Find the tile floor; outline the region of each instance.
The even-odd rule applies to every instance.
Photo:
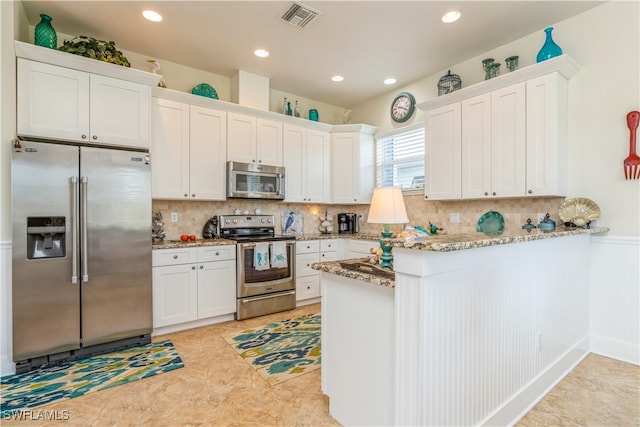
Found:
[[[167,335],[155,339],[171,339],[183,360],[185,368],[40,408],[67,420],[35,421],[2,420],[1,425],[134,426],[333,426],[339,425],[328,413],[328,399],[320,392],[320,370],[299,377],[271,387],[243,360],[230,348],[220,335],[264,324],[273,320],[280,320],[304,314],[321,312],[319,303],[291,311],[239,322],[229,322]],[[595,355],[590,355],[516,425],[521,426],[640,426],[640,367]]]

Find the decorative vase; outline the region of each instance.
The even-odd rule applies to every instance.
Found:
[[[553,27],[549,27],[544,30],[546,34],[546,39],[544,44],[540,50],[537,56],[537,62],[541,62],[548,59],[561,55],[563,52],[561,48],[553,41],[552,34]]]
[[[35,27],[34,36],[34,41],[35,45],[53,49],[57,49],[57,35],[54,29],[51,24],[52,18],[45,14],[40,14],[41,20]]]

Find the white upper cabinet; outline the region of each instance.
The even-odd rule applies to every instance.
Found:
[[[17,115],[18,135],[22,136],[90,143],[98,145],[119,146],[144,149],[149,148],[150,87],[142,84],[30,60],[17,58]]]
[[[566,191],[567,129],[567,82],[578,70],[577,64],[566,55],[533,65],[420,104],[420,108],[425,111],[425,197],[430,200],[468,199],[537,196],[564,196]]]
[[[283,143],[284,159],[284,165],[286,169],[286,179],[285,200],[291,202],[299,202],[326,203],[330,201],[330,137],[328,132],[285,124],[284,129]]]
[[[273,121],[244,114],[229,112],[228,117],[227,155],[228,161],[235,161],[247,163],[253,163],[274,166],[283,166],[283,149],[282,132],[283,126],[281,122]]]
[[[332,202],[340,204],[366,204],[370,203],[375,181],[375,157],[373,132],[375,128],[363,125],[350,126],[346,124],[341,131],[332,133],[331,140]]]
[[[226,160],[226,112],[211,108],[188,104],[167,99],[153,98],[152,119],[152,141],[150,150],[152,158],[152,197],[160,199],[225,200],[226,194],[225,164]]]

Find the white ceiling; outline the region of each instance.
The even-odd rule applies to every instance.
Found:
[[[240,69],[268,77],[271,88],[334,105],[348,108],[531,33],[596,6],[603,1],[302,1],[306,5],[321,13],[302,30],[278,19],[292,2],[286,1],[27,1],[23,2],[30,25],[38,24],[40,12],[51,15],[56,31],[72,35],[85,35],[116,42],[116,47],[230,77]],[[452,24],[443,24],[439,18],[453,7],[462,13],[461,20]],[[149,8],[163,14],[163,22],[153,23],[143,18],[141,12]],[[254,57],[255,48],[266,48],[271,54],[266,60]],[[396,77],[397,83],[390,87],[381,83],[386,77]],[[335,73],[344,76],[344,82],[336,83],[330,79]]]

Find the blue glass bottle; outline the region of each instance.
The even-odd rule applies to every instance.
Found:
[[[41,20],[35,27],[34,32],[34,44],[40,46],[53,49],[57,49],[57,35],[54,29],[51,24],[52,18],[45,14],[40,14]]]
[[[548,59],[561,55],[563,52],[561,48],[554,41],[552,37],[552,33],[553,27],[549,27],[544,30],[546,34],[546,39],[544,44],[540,50],[537,56],[537,62],[541,62]]]

